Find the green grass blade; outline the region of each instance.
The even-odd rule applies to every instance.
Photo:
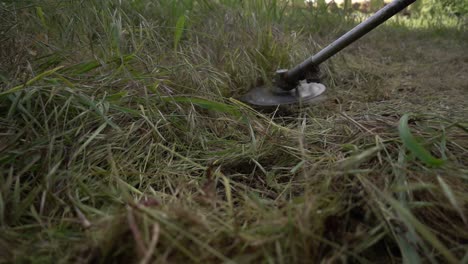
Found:
[[[163,100],[168,102],[171,101],[179,103],[191,103],[205,109],[223,113],[227,113],[236,116],[236,117],[241,115],[240,111],[235,107],[224,103],[216,102],[201,98],[191,97],[179,96],[175,96],[177,97],[166,97],[162,98]]]
[[[399,124],[399,134],[404,146],[411,151],[411,153],[421,160],[427,165],[436,167],[440,166],[444,164],[444,160],[436,158],[430,154],[431,153],[427,150],[420,144],[417,141],[410,131],[408,124],[409,114],[406,114],[401,117]]]
[[[402,235],[397,235],[396,239],[400,249],[401,253],[402,253],[403,263],[408,264],[417,264],[422,263],[422,261],[414,245],[413,245]]]
[[[382,148],[382,146],[374,146],[350,157],[345,159],[340,162],[340,166],[344,168],[356,168],[362,163],[370,158],[380,151]]]
[[[73,73],[76,74],[83,74],[95,69],[102,66],[98,61],[94,60],[90,61],[81,63],[77,65],[71,67],[71,69],[74,69]]]
[[[72,156],[71,161],[74,161],[77,156],[96,138],[106,127],[108,124],[106,123],[104,123],[94,131],[89,137],[76,151]]]
[[[462,207],[460,205],[454,193],[453,194],[452,188],[441,178],[443,177],[438,176],[437,179],[440,185],[443,192],[444,193],[451,204],[457,211],[465,224],[468,224],[468,222],[463,211],[464,211]]]
[[[105,113],[103,113],[96,103],[92,99],[88,97],[83,94],[75,94],[80,100],[82,103],[88,106],[97,114],[107,123],[112,127],[117,130],[119,131],[121,130],[119,126],[112,121]]]
[[[46,29],[47,27],[47,25],[44,12],[43,11],[42,7],[38,6],[36,8],[36,13],[40,20],[42,24]]]
[[[184,32],[186,18],[185,15],[181,15],[178,19],[176,23],[176,25],[174,35],[174,50],[177,50],[178,46],[179,43],[182,36],[183,30]]]
[[[442,254],[450,263],[458,263],[457,259],[452,253],[431,231],[412,214],[410,210],[409,210],[403,206],[397,201],[391,197],[382,193],[381,194],[392,207],[401,217],[402,221],[413,227],[417,231],[419,235],[423,238]]]
[[[128,92],[126,91],[120,91],[120,92],[110,95],[109,95],[104,98],[108,101],[118,101],[127,96],[128,94]]]
[[[32,84],[48,76],[53,74],[59,70],[63,68],[63,66],[60,66],[48,71],[46,71],[40,74],[26,82],[26,84],[17,86],[10,89],[4,92],[0,93],[0,97],[19,91]]]

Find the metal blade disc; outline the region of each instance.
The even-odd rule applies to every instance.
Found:
[[[273,106],[287,104],[307,104],[316,102],[321,101],[322,97],[321,94],[323,94],[326,88],[323,84],[319,83],[308,83],[304,82],[299,84],[297,88],[289,91],[284,91],[277,87],[265,86],[257,87],[251,90],[246,94],[239,99],[242,101],[253,105],[264,106]]]

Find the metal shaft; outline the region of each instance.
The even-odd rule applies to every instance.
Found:
[[[317,66],[331,57],[369,32],[396,14],[417,0],[395,0],[390,3],[381,9],[365,21],[361,23],[316,54],[310,57],[286,73],[284,77],[288,83],[296,83],[305,78],[305,74],[310,70]]]

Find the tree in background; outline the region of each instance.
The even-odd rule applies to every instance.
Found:
[[[454,15],[462,17],[468,15],[468,1],[464,0],[419,0],[412,4],[411,8],[414,13],[419,14],[426,16],[434,17],[439,15],[444,14]]]
[[[344,0],[343,5],[344,10],[348,11],[352,9],[352,0]]]
[[[371,12],[375,12],[382,8],[384,5],[384,0],[371,0],[370,3],[370,10]]]

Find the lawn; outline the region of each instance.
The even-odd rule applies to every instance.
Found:
[[[310,56],[363,20],[363,14],[302,5],[272,0],[184,0],[178,1],[122,0],[95,0],[81,1],[33,0],[0,2],[0,263],[386,263],[468,263],[468,35],[466,23],[450,14],[397,16],[321,65],[322,81],[328,88],[320,103],[264,109],[244,104],[237,99],[256,85],[269,84],[276,69],[289,68]]]

